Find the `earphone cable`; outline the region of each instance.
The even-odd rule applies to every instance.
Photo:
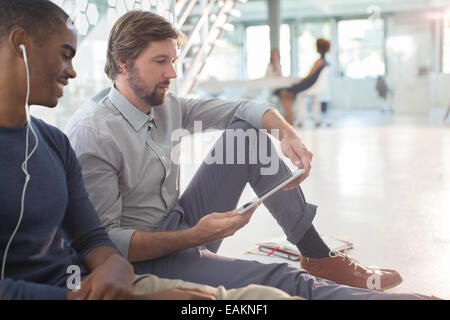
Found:
[[[22,170],[25,175],[25,181],[21,197],[21,207],[19,216],[18,221],[14,230],[6,246],[3,258],[1,272],[1,279],[4,279],[6,264],[6,260],[9,249],[12,242],[20,226],[23,216],[25,204],[25,197],[28,184],[31,179],[31,176],[28,171],[28,161],[37,149],[39,141],[36,133],[31,123],[31,117],[29,112],[29,108],[30,84],[30,76],[27,55],[26,50],[24,45],[20,45],[23,52],[24,59],[26,71],[27,83],[27,91],[25,104],[25,108],[27,123],[26,136],[25,155],[25,159],[22,165]],[[30,130],[32,132],[36,142],[34,147],[28,155],[29,145],[29,134]]]

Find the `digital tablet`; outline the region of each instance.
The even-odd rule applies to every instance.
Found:
[[[251,201],[242,206],[238,211],[238,214],[242,215],[243,214],[247,211],[261,203],[266,199],[282,188],[287,185],[294,180],[304,173],[304,169],[298,169],[288,179],[281,183],[271,190],[262,196]]]

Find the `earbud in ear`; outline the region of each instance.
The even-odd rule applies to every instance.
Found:
[[[19,47],[22,51],[23,52],[24,60],[27,64],[28,61],[27,60],[27,55],[26,48],[24,44],[20,44]]]

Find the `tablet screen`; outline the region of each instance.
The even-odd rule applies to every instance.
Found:
[[[281,183],[265,194],[259,198],[257,198],[250,202],[245,204],[239,209],[238,214],[242,214],[259,204],[273,194],[297,178],[304,173],[304,169],[298,169],[293,173],[291,177]]]

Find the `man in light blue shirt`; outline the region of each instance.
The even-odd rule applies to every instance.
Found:
[[[254,283],[277,287],[290,294],[309,299],[333,299],[404,298],[409,296],[382,293],[366,289],[375,275],[380,290],[399,285],[401,276],[394,270],[374,270],[363,267],[341,252],[331,252],[312,225],[317,207],[306,202],[299,185],[310,173],[312,156],[295,131],[272,106],[258,104],[250,101],[227,101],[216,99],[187,99],[168,93],[171,80],[177,76],[173,66],[176,59],[179,34],[166,20],[150,12],[133,11],[126,14],[117,21],[110,35],[105,72],[115,82],[112,87],[104,90],[84,104],[69,122],[66,130],[81,165],[86,188],[104,226],[121,253],[133,263],[136,273],[151,273],[163,277],[234,288]],[[279,157],[266,132],[278,136],[284,153],[294,165],[305,170],[304,174],[285,188],[268,199],[264,203],[286,234],[289,241],[298,246],[302,254],[302,270],[284,264],[264,264],[253,261],[231,259],[216,254],[222,239],[231,235],[249,222],[254,209],[242,215],[237,214],[236,205],[247,182],[259,196],[291,175],[289,168]],[[200,168],[183,194],[179,195],[179,138],[181,132],[193,133],[200,120],[202,129],[223,129],[234,134],[224,134]],[[314,276],[326,276],[326,280]]]

